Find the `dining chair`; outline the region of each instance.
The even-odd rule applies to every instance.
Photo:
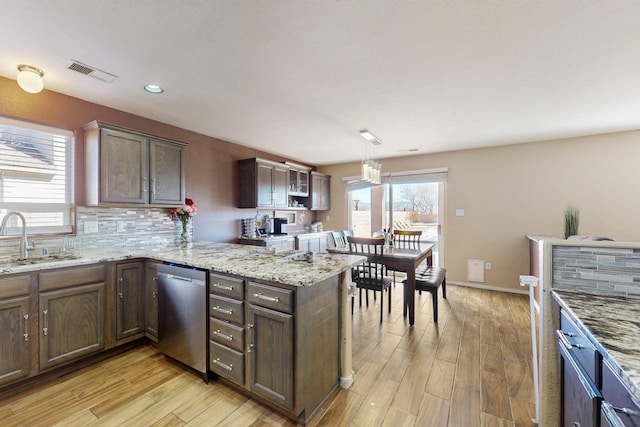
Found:
[[[334,245],[337,247],[345,246],[347,242],[346,243],[346,238],[343,231],[332,231],[331,233],[334,241]]]
[[[422,233],[422,230],[394,230],[393,237],[394,243],[397,242],[403,244],[419,244]]]
[[[388,293],[388,311],[391,312],[391,300],[392,302],[391,287],[392,279],[385,276],[385,269],[382,261],[384,246],[384,238],[368,238],[349,236],[347,238],[350,252],[367,257],[365,261],[352,269],[352,280],[359,289],[359,303],[362,307],[362,290],[364,289],[366,293],[366,300],[368,308],[368,289],[376,292],[381,292],[380,311],[380,323],[382,323],[383,316],[384,294],[385,289]],[[352,314],[353,314],[355,302],[355,297],[352,297]]]
[[[419,245],[422,232],[421,230],[406,230],[403,229],[399,230],[393,230],[393,242],[394,246],[401,247],[416,247]],[[391,268],[386,269],[393,272],[393,280],[395,286],[396,278],[396,271],[399,271]]]
[[[349,230],[343,230],[343,233],[345,237],[354,236],[354,232],[352,230],[348,229]]]

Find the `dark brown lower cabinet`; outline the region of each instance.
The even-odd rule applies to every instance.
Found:
[[[158,339],[158,294],[157,271],[158,262],[149,262],[145,262],[145,324],[147,336],[156,343]]]
[[[561,412],[562,426],[567,427],[596,427],[599,425],[598,421],[600,416],[599,411],[601,400],[601,395],[596,387],[587,376],[584,370],[566,348],[562,341],[559,341],[560,367],[561,401]]]
[[[248,308],[248,319],[249,345],[248,355],[249,359],[249,387],[253,392],[278,404],[287,409],[293,409],[293,337],[293,315],[279,312],[255,305],[250,304]]]
[[[104,302],[105,286],[103,282],[40,293],[39,301],[40,313],[40,369],[43,370],[98,351],[104,348]]]
[[[640,406],[632,396],[632,394],[625,385],[624,382],[616,372],[616,370],[610,363],[605,361],[602,366],[602,388],[603,402],[601,408],[602,415],[601,420],[601,426],[604,427],[610,426],[615,427],[640,427]]]
[[[140,262],[117,263],[116,270],[116,339],[121,340],[130,337],[136,336],[145,332],[145,292],[144,273],[145,275],[144,263]]]
[[[29,295],[15,298],[0,299],[0,385],[28,376],[30,372],[30,364],[29,349],[31,337],[29,325],[32,320],[30,317],[30,300]]]
[[[309,286],[289,286],[221,275],[212,273],[210,277],[210,292],[209,303],[210,323],[209,370],[220,377],[230,381],[247,393],[301,424],[305,424],[339,384],[340,275],[335,276]]]
[[[103,264],[89,266],[60,269],[39,273],[39,327],[40,331],[39,346],[39,362],[40,370],[48,369],[74,360],[82,356],[98,352],[105,347],[105,269]]]

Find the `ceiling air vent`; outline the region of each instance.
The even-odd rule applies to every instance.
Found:
[[[108,83],[112,82],[118,78],[118,76],[112,74],[80,62],[79,61],[71,60],[67,67],[69,69],[77,72],[97,79]]]

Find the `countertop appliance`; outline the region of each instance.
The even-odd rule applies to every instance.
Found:
[[[208,383],[207,370],[207,309],[206,272],[202,270],[170,264],[159,264],[158,269],[158,348],[163,354],[184,364],[201,373],[204,380]]]
[[[273,218],[274,224],[273,234],[285,234],[286,232],[286,227],[283,227],[284,224],[285,226],[288,222],[289,221],[285,218]]]

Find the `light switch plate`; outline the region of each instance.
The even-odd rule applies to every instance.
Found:
[[[455,214],[457,214],[455,215],[459,217],[463,217],[465,216],[465,212],[464,209],[456,209]]]

